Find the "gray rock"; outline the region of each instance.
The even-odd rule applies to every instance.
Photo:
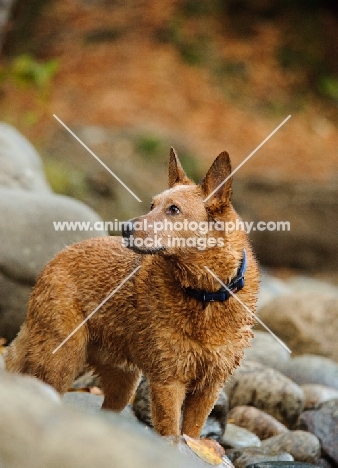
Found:
[[[14,338],[25,317],[28,297],[38,275],[45,264],[54,257],[54,255],[66,246],[90,237],[106,235],[104,231],[55,231],[53,221],[81,221],[90,223],[101,222],[100,218],[87,206],[75,200],[62,196],[38,192],[0,188],[0,230],[2,234],[0,248],[0,335],[10,340]]]
[[[284,452],[279,452],[273,451],[269,452],[261,447],[257,448],[233,449],[229,451],[225,451],[227,455],[233,463],[236,468],[245,468],[249,465],[262,462],[274,462],[278,463],[283,462],[292,462],[293,458],[291,454]]]
[[[283,281],[263,271],[261,274],[261,279],[259,291],[258,296],[257,306],[257,310],[258,310],[269,302],[276,297],[290,293],[292,289]]]
[[[55,230],[53,222],[64,221],[76,221],[92,223],[92,228],[95,222],[101,222],[100,218],[88,207],[82,203],[65,196],[49,194],[43,196],[39,193],[25,191],[0,188],[0,232],[3,233],[0,246],[0,271],[9,278],[27,284],[34,285],[37,276],[45,264],[59,251],[67,245],[92,237],[103,236],[105,232],[92,230],[88,231],[67,231]]]
[[[337,359],[338,353],[338,344],[336,338],[338,334],[338,323],[336,319],[338,308],[338,295],[314,289],[315,294],[310,294],[306,291],[299,291],[286,295],[278,297],[262,307],[259,313],[260,319],[281,339],[290,347],[294,355],[301,355],[305,353],[322,355],[333,359]]]
[[[278,421],[277,419],[261,410],[252,406],[237,406],[230,410],[228,417],[228,421],[231,421],[238,426],[242,427],[252,432],[258,436],[261,441],[268,438],[288,431],[285,425]]]
[[[338,399],[338,389],[336,389],[322,385],[314,384],[306,384],[300,386],[303,390],[306,398],[304,409],[308,409],[316,406],[325,401],[328,401],[334,399]]]
[[[303,412],[300,417],[299,424],[300,428],[309,431],[317,436],[321,444],[323,455],[331,459],[338,465],[338,399],[325,402],[321,404],[316,408],[309,410]]]
[[[88,392],[66,392],[62,398],[63,403],[77,409],[93,414],[97,414],[101,409],[104,397],[100,395],[95,395]]]
[[[28,377],[16,376],[0,372],[0,414],[1,426],[0,449],[0,463],[7,468],[53,468],[57,467],[70,468],[78,467],[89,468],[96,466],[107,468],[114,466],[122,468],[173,468],[195,468],[196,464],[173,447],[169,447],[166,443],[153,433],[147,432],[135,422],[131,423],[118,415],[112,414],[116,424],[109,424],[101,417],[81,413],[52,401],[48,395],[37,395],[35,389],[30,388]]]
[[[301,292],[299,291],[306,292],[312,295],[314,290],[323,293],[327,293],[332,294],[338,296],[338,287],[321,280],[319,280],[306,276],[298,275],[296,276],[292,276],[285,281],[287,288],[292,290],[296,292]]]
[[[94,222],[102,222],[98,215],[88,207],[82,203],[70,198],[53,194],[45,177],[40,157],[29,141],[10,125],[0,122],[0,230],[1,234],[0,253],[0,335],[10,340],[14,338],[25,316],[30,287],[34,285],[37,277],[44,265],[59,251],[67,245],[95,236],[101,236],[106,234],[102,225],[95,229]],[[91,230],[55,231],[53,221],[75,221],[91,223]]]
[[[101,410],[102,405],[104,397],[102,395],[98,395],[92,394],[88,392],[81,392],[76,391],[72,392],[67,392],[63,395],[62,400],[64,404],[80,411],[89,414],[96,414],[100,413],[100,416],[104,418],[108,422],[115,425],[115,418],[113,415],[112,411],[106,410]],[[135,416],[130,405],[129,405],[120,413],[122,417],[133,421],[137,421]]]
[[[152,427],[151,411],[150,404],[149,387],[149,383],[147,379],[143,377],[137,389],[134,400],[133,405],[133,410],[137,418],[145,424]]]
[[[221,443],[222,435],[224,434],[224,430],[216,419],[211,416],[209,416],[206,421],[204,425],[201,433],[201,437],[204,438],[211,438]]]
[[[13,400],[21,395],[23,396],[27,392],[28,392],[37,398],[41,398],[44,400],[49,401],[53,403],[61,404],[61,400],[60,396],[53,387],[37,379],[37,378],[26,375],[10,374],[6,372],[0,368],[0,386],[4,386],[7,390],[13,384]],[[1,392],[2,388],[0,388]]]
[[[255,447],[260,447],[261,443],[260,439],[253,433],[243,428],[231,423],[228,423],[225,431],[223,435],[220,444],[225,448],[232,448]]]
[[[295,423],[304,406],[305,397],[302,389],[288,378],[276,370],[264,366],[256,362],[245,361],[235,372],[231,379],[229,379],[225,387],[225,391],[228,395],[229,399],[230,408],[243,405],[251,405],[268,413],[273,416],[288,427],[292,427]]]
[[[316,463],[321,453],[321,447],[318,438],[313,434],[299,430],[295,430],[274,436],[263,441],[262,446],[264,449],[288,452],[293,456],[296,461]]]
[[[279,370],[299,385],[308,384],[319,384],[338,389],[338,364],[327,358],[321,356],[311,355],[303,355],[291,359],[287,362],[283,363],[279,366]]]
[[[274,367],[280,363],[286,361],[290,359],[290,353],[283,347],[276,340],[272,335],[267,332],[260,331],[258,330],[254,330],[254,337],[251,343],[251,347],[246,349],[245,354],[246,359],[250,361],[255,361],[265,365],[269,367]]]
[[[44,193],[52,192],[44,174],[40,157],[34,148],[26,138],[18,132],[15,128],[8,124],[0,122],[0,187],[5,187],[15,189],[22,189],[36,191]]]

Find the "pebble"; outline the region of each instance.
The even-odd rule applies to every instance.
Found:
[[[262,447],[269,450],[284,451],[290,453],[296,461],[314,463],[317,461],[320,455],[321,449],[320,443],[317,437],[313,434],[300,430],[295,430],[274,436],[262,442]]]
[[[319,406],[313,409],[304,411],[300,417],[299,424],[300,428],[304,429],[316,435],[320,441],[323,455],[330,457],[338,465],[338,399],[322,402]]]
[[[229,421],[252,432],[258,436],[260,440],[263,440],[281,433],[288,431],[287,427],[272,416],[259,409],[252,406],[244,406],[238,406],[230,410],[228,417],[228,421]]]
[[[323,402],[338,398],[338,389],[316,384],[306,384],[301,386],[304,392],[306,398],[305,405],[304,409],[308,409],[314,407]]]
[[[254,447],[260,447],[261,442],[258,436],[244,428],[237,426],[231,423],[226,425],[227,426],[220,443],[225,448],[231,448]]]
[[[251,405],[268,413],[284,424],[288,427],[293,427],[303,409],[305,398],[303,390],[295,383],[278,371],[255,362],[245,361],[235,372],[231,379],[230,378],[225,386],[225,390],[229,398],[230,408],[243,405]]]

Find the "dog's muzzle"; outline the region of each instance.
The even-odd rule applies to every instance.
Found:
[[[128,221],[122,223],[122,236],[127,246],[129,243],[129,241],[131,237],[132,237],[134,233],[134,228],[132,219]]]

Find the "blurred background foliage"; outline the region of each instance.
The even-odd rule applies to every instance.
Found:
[[[171,14],[161,26],[156,26],[152,32],[155,40],[175,47],[183,61],[191,65],[209,68],[219,80],[248,80],[248,65],[245,61],[223,59],[217,35],[223,29],[249,41],[255,36],[257,25],[267,22],[278,25],[280,32],[279,43],[275,51],[276,59],[281,67],[298,73],[293,89],[294,92],[302,93],[311,91],[321,97],[337,103],[338,95],[338,61],[337,32],[338,3],[332,0],[176,0]],[[9,61],[6,77],[11,74],[16,82],[44,86],[57,70],[57,60],[43,61],[44,56],[48,55],[48,44],[41,44],[39,36],[34,33],[39,26],[41,14],[53,5],[53,0],[33,0],[29,1],[16,1],[12,21],[3,50]],[[122,26],[104,27],[98,26],[85,34],[84,44],[97,44],[103,42],[114,42],[128,32],[128,23]],[[102,8],[118,2],[112,0],[94,2]],[[133,7],[134,2],[126,1],[125,6]],[[90,2],[77,2],[85,8]]]
[[[255,180],[261,191],[274,192],[270,186],[276,183],[297,183],[320,184],[317,193],[338,185],[338,2],[331,0],[150,0],[16,0],[6,29],[0,60],[0,108],[3,120],[14,125],[31,139],[42,155],[50,184],[55,191],[83,200],[99,212],[103,218],[128,218],[140,213],[140,207],[52,117],[55,113],[145,201],[166,187],[169,146],[175,147],[189,176],[197,181],[201,178],[219,152],[229,150],[234,168],[288,115],[293,118],[237,173],[235,183]],[[291,203],[300,199],[316,208],[308,211],[314,216],[324,211],[308,191],[296,196],[288,184]],[[268,203],[262,199],[261,208],[278,217],[281,208],[275,198]],[[250,192],[240,207],[255,212],[251,204],[259,196]],[[324,206],[335,207],[329,193]],[[310,231],[312,221],[310,217],[302,226]],[[146,213],[148,206],[146,202],[141,208]],[[331,219],[333,214],[326,212],[326,219]]]

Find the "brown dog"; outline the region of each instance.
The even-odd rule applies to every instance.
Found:
[[[86,362],[93,367],[100,376],[105,396],[103,407],[120,412],[128,403],[136,387],[142,371],[150,380],[152,417],[155,430],[162,435],[177,435],[181,432],[193,437],[197,437],[225,381],[239,363],[252,335],[253,317],[237,300],[221,290],[221,284],[204,268],[207,267],[235,292],[236,296],[254,312],[258,287],[258,269],[245,232],[240,230],[226,231],[218,229],[201,230],[198,224],[235,222],[238,217],[230,202],[231,190],[231,178],[211,195],[231,172],[228,153],[221,153],[214,162],[201,184],[197,185],[187,178],[172,148],[169,166],[169,189],[154,198],[151,210],[148,214],[135,219],[124,226],[124,246],[121,237],[96,238],[73,245],[60,252],[42,271],[30,299],[27,317],[19,334],[9,348],[6,358],[6,370],[34,375],[55,387],[61,393],[65,392]],[[68,336],[138,265],[140,269],[57,351],[52,353]],[[183,411],[182,426],[180,431],[180,412]],[[242,281],[246,262],[245,286]],[[160,223],[164,224],[157,239]]]

